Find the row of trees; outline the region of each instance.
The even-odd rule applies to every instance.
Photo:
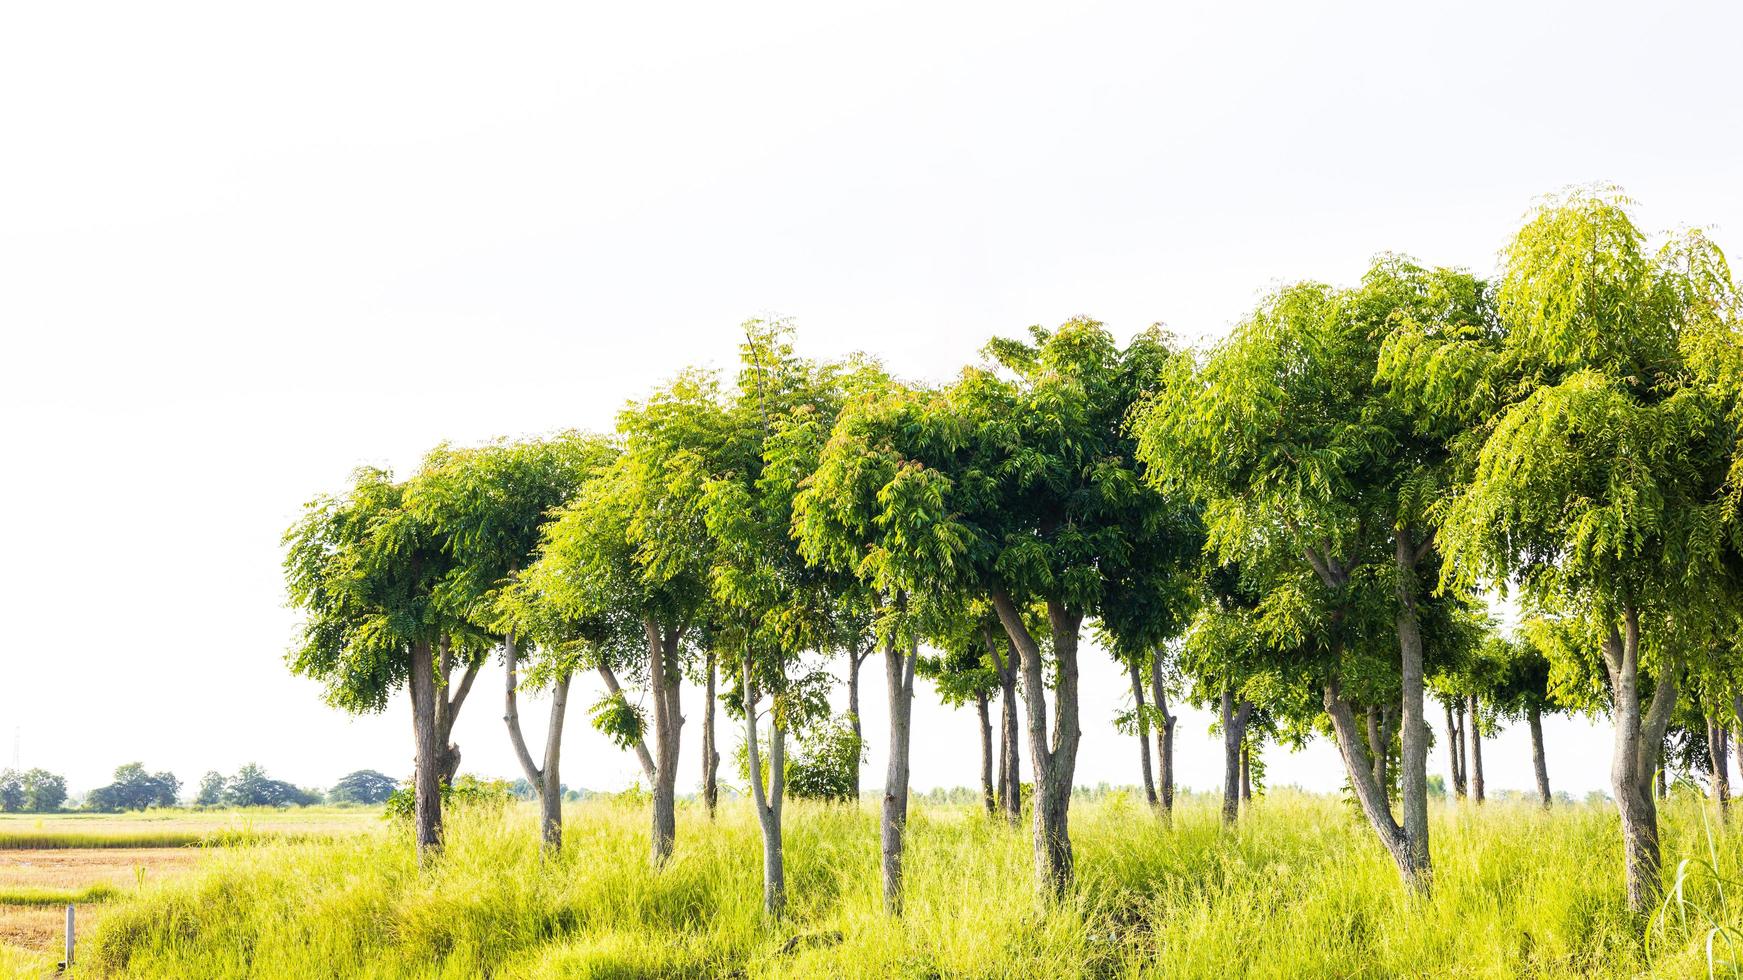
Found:
[[[942,386],[903,382],[864,356],[823,363],[798,356],[787,323],[749,322],[736,378],[691,369],[619,414],[616,431],[436,449],[409,479],[361,469],[345,493],[315,500],[285,536],[287,585],[306,622],[289,662],[349,711],[381,711],[395,691],[409,691],[416,739],[415,812],[421,851],[440,846],[442,789],[460,764],[451,727],[487,661],[505,664],[504,721],[553,846],[561,839],[560,748],[574,672],[596,671],[608,694],[589,708],[593,723],[637,756],[651,789],[652,859],[661,864],[673,850],[682,680],[703,687],[702,800],[711,815],[717,799],[716,707],[740,721],[750,795],[762,829],[767,910],[785,904],[782,823],[792,739],[833,725],[859,745],[860,667],[881,652],[891,721],[880,826],[886,908],[901,911],[914,676],[928,674],[948,701],[977,708],[987,810],[1022,819],[1021,752],[1029,753],[1037,890],[1057,896],[1073,881],[1069,812],[1079,743],[1078,664],[1087,628],[1130,677],[1146,792],[1164,820],[1173,803],[1173,705],[1182,699],[1216,709],[1225,747],[1225,817],[1264,775],[1256,745],[1329,734],[1339,746],[1354,799],[1411,888],[1430,888],[1426,696],[1437,691],[1448,709],[1455,785],[1481,792],[1480,731],[1506,715],[1529,721],[1541,754],[1541,713],[1560,708],[1609,712],[1617,727],[1614,785],[1627,845],[1629,898],[1642,907],[1658,887],[1656,825],[1649,785],[1681,704],[1708,720],[1703,739],[1725,745],[1719,706],[1735,702],[1743,363],[1736,292],[1718,249],[1697,233],[1650,250],[1619,195],[1601,190],[1547,200],[1514,238],[1495,281],[1386,254],[1352,287],[1297,283],[1275,290],[1221,343],[1193,353],[1153,326],[1122,346],[1092,319],[989,341],[982,360]],[[1478,593],[1487,588],[1517,592],[1529,617],[1518,641],[1498,638]],[[529,745],[516,699],[528,687],[551,693],[542,749]],[[846,666],[849,715],[829,719],[827,661]]]
[[[385,802],[398,785],[392,778],[368,769],[346,775],[326,794],[270,778],[262,768],[250,763],[229,778],[211,771],[202,780],[192,803],[197,806],[303,806],[328,802],[336,804],[376,805]],[[181,783],[172,772],[148,772],[142,763],[134,762],[117,767],[109,784],[91,790],[82,801],[82,809],[97,812],[117,812],[179,806]],[[42,769],[33,769],[21,774],[10,769],[0,773],[0,812],[48,813],[63,810],[69,798],[65,778]]]

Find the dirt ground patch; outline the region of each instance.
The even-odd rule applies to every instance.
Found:
[[[0,850],[0,892],[16,888],[74,889],[104,882],[122,889],[137,887],[141,868],[148,883],[191,868],[203,855],[198,848],[138,849]]]
[[[15,889],[76,890],[103,883],[125,891],[137,887],[142,868],[147,884],[190,871],[204,855],[199,848],[140,849],[0,850],[0,893]],[[0,943],[42,953],[59,952],[64,941],[64,906],[25,906],[0,904]],[[84,937],[104,911],[102,904],[86,904],[77,906],[77,934]]]

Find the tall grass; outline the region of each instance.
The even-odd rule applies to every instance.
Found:
[[[322,977],[1095,976],[1697,976],[1706,974],[1703,926],[1662,917],[1656,925],[1626,912],[1616,818],[1608,808],[1576,804],[1547,813],[1526,803],[1438,807],[1434,814],[1435,891],[1427,900],[1404,893],[1389,859],[1346,805],[1334,799],[1281,791],[1259,802],[1232,833],[1220,828],[1212,801],[1189,799],[1166,829],[1141,805],[1121,796],[1073,806],[1079,882],[1073,898],[1042,909],[1033,897],[1028,830],[1006,830],[967,806],[918,807],[910,823],[907,914],[896,920],[882,913],[875,816],[870,809],[795,805],[788,815],[789,916],[771,924],[760,913],[760,848],[750,808],[727,807],[713,825],[696,809],[682,810],[678,852],[663,871],[648,868],[646,810],[602,800],[570,808],[562,853],[541,857],[532,809],[455,814],[445,853],[421,869],[404,834],[280,843],[214,854],[196,875],[153,885],[109,908],[80,967],[81,975]],[[1738,878],[1740,847],[1729,833],[1705,830],[1699,799],[1671,800],[1664,812],[1667,865],[1699,855],[1725,877]],[[1707,903],[1733,929],[1740,910]],[[1689,883],[1691,901],[1710,899],[1711,886]]]

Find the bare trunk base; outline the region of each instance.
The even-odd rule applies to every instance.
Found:
[[[414,739],[416,747],[414,781],[414,819],[419,859],[440,849],[442,836],[441,783],[442,752],[437,723],[434,656],[429,644],[413,644],[409,677],[409,691],[413,706]]]
[[[1551,807],[1553,799],[1548,778],[1541,717],[1541,709],[1534,706],[1530,711],[1528,718],[1533,754],[1534,769],[1538,791],[1542,805],[1546,808]]]
[[[1061,791],[1050,785],[1045,792],[1038,790],[1035,797],[1035,852],[1037,891],[1046,899],[1057,899],[1068,895],[1074,876],[1074,857],[1069,835],[1069,785]]]

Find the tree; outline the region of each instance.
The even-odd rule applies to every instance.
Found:
[[[26,796],[21,775],[16,770],[8,769],[0,773],[0,812],[15,813],[20,812],[25,808]]]
[[[861,604],[838,610],[837,618],[843,657],[847,664],[847,691],[846,720],[856,738],[864,745],[864,735],[860,710],[861,670],[864,664],[877,650],[873,612],[869,605]],[[860,795],[860,769],[855,765],[851,798],[858,801]]]
[[[1160,331],[1151,331],[1122,351],[1098,322],[1075,319],[1055,331],[1033,328],[1029,342],[1000,339],[987,345],[988,366],[969,369],[947,389],[902,388],[845,408],[796,511],[797,529],[810,556],[854,568],[884,596],[906,599],[910,616],[935,597],[989,599],[1020,661],[1035,781],[1037,886],[1044,894],[1063,894],[1073,877],[1067,816],[1080,731],[1077,701],[1077,649],[1082,622],[1098,610],[1107,586],[1139,548],[1128,534],[1166,501],[1138,479],[1122,421],[1158,362],[1171,355]],[[1044,647],[1030,628],[1024,611],[1034,603],[1047,608],[1049,643]],[[1057,721],[1049,732],[1045,675],[1052,673]]]
[[[227,784],[227,780],[222,773],[215,771],[208,771],[201,779],[194,801],[195,806],[208,807],[217,806],[221,804]]]
[[[383,804],[398,786],[397,781],[379,772],[372,770],[360,770],[348,774],[337,781],[327,795],[331,803],[371,806]]]
[[[765,909],[770,915],[782,915],[785,899],[782,817],[787,775],[786,735],[827,714],[826,673],[799,669],[804,652],[855,650],[864,642],[863,610],[871,603],[863,585],[844,569],[805,560],[792,531],[795,498],[812,472],[847,391],[882,375],[872,366],[819,364],[795,355],[788,322],[746,322],[738,380],[728,410],[743,455],[724,458],[705,491],[705,517],[715,559],[709,580],[720,627],[716,635],[722,653],[730,652],[740,665],[734,702],[745,721],[752,796],[764,843]],[[766,786],[760,759],[759,715],[762,694],[770,694],[770,736]],[[905,776],[900,785],[886,785],[886,801],[894,793],[906,798]],[[905,716],[892,701],[892,728],[904,727]],[[910,701],[913,669],[910,655],[906,684]],[[885,835],[892,832],[886,804]]]
[[[863,760],[864,748],[845,716],[838,717],[809,719],[801,730],[793,732],[793,749],[784,756],[784,789],[791,798],[841,803],[854,800],[854,778]],[[765,735],[759,748],[759,770],[756,778],[767,784],[771,740]],[[747,742],[738,745],[737,763],[741,777],[748,783],[752,780]]]
[[[68,797],[65,778],[40,768],[34,768],[21,775],[20,782],[24,797],[24,808],[26,812],[39,813],[52,812],[60,809]]]
[[[896,384],[871,371],[858,396],[847,402],[817,445],[811,468],[793,499],[791,527],[802,557],[813,566],[858,582],[874,615],[875,633],[883,650],[890,725],[888,758],[881,818],[881,869],[885,911],[898,915],[902,910],[913,690],[921,635],[938,632],[960,612],[961,590],[941,569],[949,567],[952,532],[945,527],[938,478],[907,462],[891,440],[902,433],[920,432],[941,420],[939,393]]]
[[[273,779],[258,764],[250,763],[238,770],[236,774],[225,781],[222,799],[224,805],[236,807],[280,807],[313,805],[322,801],[318,796],[285,781]]]
[[[933,641],[941,654],[919,659],[916,672],[932,681],[943,703],[956,709],[973,702],[977,714],[981,760],[982,801],[988,816],[998,813],[1001,794],[1008,792],[1008,785],[994,782],[995,758],[990,702],[1001,690],[1004,671],[998,659],[999,645],[987,643],[986,632],[997,627],[990,607],[982,603],[965,607]]]
[[[181,783],[170,772],[148,773],[140,762],[123,764],[114,771],[112,784],[93,790],[86,799],[86,808],[101,812],[114,812],[145,809],[151,807],[172,807],[176,805]]]
[[[1099,632],[1105,645],[1129,674],[1134,708],[1124,720],[1139,741],[1141,765],[1147,799],[1164,821],[1171,821],[1174,791],[1173,741],[1176,719],[1169,706],[1177,665],[1171,664],[1171,648],[1191,622],[1202,596],[1200,588],[1205,529],[1198,505],[1182,496],[1127,512],[1136,523],[1126,528],[1126,539],[1133,551],[1120,563],[1108,565],[1108,579],[1099,609]],[[1150,392],[1176,356],[1162,335],[1153,331],[1137,339],[1127,352],[1128,372],[1137,375],[1126,382],[1132,392]],[[1148,736],[1155,729],[1157,773],[1153,781]]]
[[[863,742],[846,719],[837,719],[828,723],[814,725],[800,736],[796,752],[788,760],[787,787],[795,798],[842,802],[855,799],[855,782],[864,754]]]
[[[1545,200],[1508,245],[1496,296],[1502,330],[1475,332],[1405,330],[1395,340],[1388,359],[1428,412],[1468,422],[1468,475],[1444,509],[1443,545],[1453,561],[1446,580],[1516,582],[1529,608],[1562,618],[1584,642],[1571,649],[1599,651],[1616,727],[1611,786],[1622,818],[1628,900],[1641,911],[1657,901],[1660,859],[1652,782],[1686,662],[1676,624],[1712,614],[1724,578],[1724,485],[1736,428],[1691,351],[1738,307],[1735,290],[1718,249],[1699,234],[1682,236],[1654,254],[1628,214],[1630,202],[1612,190],[1577,191]]]
[[[1481,282],[1458,271],[1424,268],[1404,258],[1382,255],[1353,290],[1306,282],[1279,289],[1210,353],[1201,370],[1179,361],[1136,420],[1140,453],[1154,482],[1204,503],[1209,548],[1220,561],[1267,564],[1264,617],[1276,638],[1273,650],[1314,649],[1326,712],[1357,799],[1408,885],[1426,890],[1430,882],[1425,759],[1429,734],[1423,717],[1423,566],[1435,564],[1434,500],[1450,475],[1448,441],[1460,430],[1455,422],[1415,414],[1379,370],[1383,342],[1403,322],[1441,330],[1490,321]],[[1403,824],[1392,814],[1352,700],[1360,686],[1376,698],[1397,690]],[[1387,619],[1396,653],[1390,665],[1376,656]]]
[[[610,622],[578,622],[556,610],[529,611],[524,605],[538,592],[513,594],[510,587],[516,573],[530,566],[540,542],[540,531],[556,508],[574,498],[583,483],[613,460],[614,448],[602,437],[570,431],[547,438],[496,442],[473,448],[440,447],[430,454],[407,490],[406,505],[418,518],[437,530],[452,567],[437,596],[450,613],[502,650],[506,671],[504,721],[527,780],[540,792],[542,839],[549,848],[561,844],[560,750],[575,647],[612,631]],[[542,765],[534,762],[522,730],[518,708],[519,660],[528,639],[536,640],[531,652],[544,654],[527,681],[550,689],[552,698]]]
[[[643,402],[630,404],[617,418],[621,452],[582,486],[575,499],[559,510],[545,532],[539,557],[523,576],[542,594],[540,600],[571,624],[627,622],[640,638],[632,653],[596,658],[594,665],[607,686],[608,700],[594,716],[619,723],[613,731],[621,743],[634,749],[652,791],[651,859],[657,867],[669,859],[676,837],[676,777],[682,724],[680,688],[685,662],[695,651],[688,641],[711,624],[712,543],[705,521],[704,491],[725,460],[744,457],[744,434],[735,430],[720,401],[718,381],[706,372],[688,371]],[[623,697],[619,671],[625,669],[645,680],[652,707],[653,748],[648,747],[641,716]]]
[[[344,495],[320,497],[307,504],[301,518],[286,532],[284,569],[291,603],[305,614],[299,641],[287,657],[293,672],[322,682],[328,703],[352,713],[381,712],[394,692],[404,687],[411,697],[416,754],[413,787],[416,839],[420,855],[440,848],[442,823],[441,787],[458,764],[458,753],[448,738],[487,647],[486,639],[439,596],[444,585],[458,569],[438,530],[406,504],[406,487],[384,470],[364,467],[353,474],[352,486]]]
[[[1232,825],[1237,819],[1241,798],[1244,751],[1247,743],[1247,727],[1263,691],[1267,667],[1288,655],[1270,648],[1259,624],[1254,621],[1258,603],[1238,587],[1238,571],[1224,567],[1207,575],[1206,595],[1186,637],[1180,656],[1180,673],[1190,682],[1190,698],[1195,704],[1215,710],[1224,750],[1224,782],[1221,815],[1224,825]],[[1220,589],[1208,583],[1222,583]]]

